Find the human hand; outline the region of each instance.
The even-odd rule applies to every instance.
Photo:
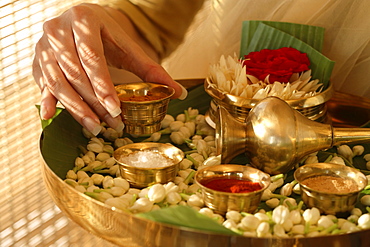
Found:
[[[42,119],[48,119],[55,115],[55,108],[58,101],[62,104],[79,123],[96,136],[101,131],[100,119],[120,132],[124,127],[120,115],[120,102],[117,95],[108,70],[108,65],[132,72],[144,81],[160,83],[173,87],[176,91],[174,97],[184,99],[187,95],[186,89],[172,79],[164,69],[155,60],[155,54],[137,33],[128,19],[120,12],[114,10],[91,4],[83,4],[71,8],[60,16],[44,23],[44,33],[36,46],[33,67],[33,75],[42,93],[41,97],[40,114]]]

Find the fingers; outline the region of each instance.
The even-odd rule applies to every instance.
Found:
[[[36,54],[35,61],[39,66],[42,76],[38,83],[40,84],[42,92],[41,107],[42,111],[40,116],[47,119],[53,116],[55,112],[56,98],[60,101],[76,120],[92,133],[95,134],[99,133],[101,128],[99,119],[71,86],[67,81],[63,73],[60,69],[56,61],[53,53],[45,39],[41,39],[36,48]],[[39,72],[33,72],[37,76]],[[37,66],[33,66],[37,68]]]
[[[175,93],[173,98],[178,98],[182,100],[186,98],[188,93],[186,89],[180,84],[172,79],[172,77],[167,73],[163,67],[146,57],[145,53],[141,54],[137,52],[135,56],[133,56],[133,60],[131,63],[131,67],[128,69],[140,77],[145,81],[163,84],[175,88]]]
[[[102,8],[91,5],[79,5],[66,12],[60,17],[50,20],[44,24],[44,34],[36,46],[36,54],[34,62],[34,77],[42,92],[41,103],[41,117],[45,119],[51,118],[54,114],[57,101],[61,102],[64,106],[78,122],[95,135],[99,133],[101,128],[99,118],[118,131],[124,128],[120,115],[121,111],[119,100],[110,77],[107,65],[107,60],[118,68],[122,68],[134,73],[145,81],[160,83],[173,87],[176,91],[174,98],[184,99],[187,94],[186,89],[172,79],[164,69],[146,54],[142,48],[135,42],[123,30]]]
[[[188,91],[179,83],[173,80],[161,66],[157,67],[153,67],[145,73],[145,81],[152,82],[156,82],[158,83],[167,85],[175,89],[175,93],[173,97],[174,98],[179,98],[177,99],[183,100],[187,97],[188,93]]]
[[[44,88],[44,89],[42,92],[40,107],[40,113],[41,119],[46,120],[51,118],[55,115],[56,111],[56,106],[57,102],[56,98],[52,95],[48,89],[49,88]]]
[[[35,62],[39,66],[34,66],[34,72],[35,80],[40,73],[42,80],[38,83],[43,92],[42,99],[42,110],[43,117],[51,117],[50,105],[56,104],[56,98],[61,102],[74,118],[93,134],[98,134],[101,128],[98,116],[109,125],[118,131],[122,131],[124,126],[120,116],[120,107],[109,114],[105,108],[97,98],[88,76],[81,64],[80,59],[76,51],[75,43],[70,37],[74,36],[65,29],[64,32],[56,31],[55,26],[63,26],[63,23],[54,23],[62,21],[59,18],[49,22],[45,26],[45,34],[36,47],[36,56],[35,60],[40,60]],[[109,98],[104,100],[112,105],[117,102],[110,103]],[[109,79],[105,84],[112,85]],[[112,86],[113,95],[117,94]]]
[[[56,109],[57,100],[44,85],[42,74],[41,70],[39,66],[38,59],[35,58],[33,62],[33,76],[42,93],[41,97],[40,110],[40,115],[41,119],[46,120],[51,118],[55,115]]]
[[[186,89],[180,84],[173,80],[171,76],[166,72],[164,68],[154,61],[148,57],[145,53],[139,46],[134,49],[128,50],[126,56],[130,59],[126,59],[130,62],[126,65],[126,69],[132,72],[137,75],[145,81],[150,82],[164,84],[174,88],[175,92],[173,98],[178,98],[182,100],[186,98],[188,93]],[[129,48],[135,47],[133,43]],[[117,40],[122,40],[121,38]]]
[[[75,16],[73,19],[79,18],[79,22],[73,22],[72,25],[73,34],[78,57],[81,63],[82,68],[85,72],[88,79],[91,83],[94,93],[99,101],[111,115],[113,117],[119,116],[121,112],[120,103],[109,74],[100,32],[101,26],[101,22],[91,20],[91,14],[87,8],[75,8],[71,14]]]
[[[120,12],[109,13],[117,18],[121,26],[119,26],[116,22],[108,23],[102,27],[101,31],[102,43],[103,41],[105,55],[109,63],[115,67],[127,70],[139,76],[143,81],[154,82],[167,85],[173,87],[175,90],[175,94],[173,98],[185,99],[187,95],[187,90],[181,85],[173,80],[169,74],[156,62],[146,54],[151,54],[151,56],[156,57],[153,52],[149,47],[135,31],[134,27],[130,26],[131,24],[128,18],[124,16],[120,16]],[[113,27],[118,31],[111,31]],[[145,52],[142,47],[147,50]],[[140,42],[141,46],[138,45]]]

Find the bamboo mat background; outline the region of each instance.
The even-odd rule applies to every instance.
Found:
[[[47,19],[57,15],[71,6],[77,4],[82,1],[34,0],[26,0],[14,1],[0,0],[0,184],[0,247],[15,246],[112,246],[113,245],[89,233],[68,219],[56,206],[46,191],[41,175],[41,160],[39,150],[39,139],[41,131],[41,125],[35,105],[39,103],[40,92],[33,80],[31,68],[34,46],[37,41],[41,36],[43,22]]]

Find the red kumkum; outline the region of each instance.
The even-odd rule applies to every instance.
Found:
[[[224,192],[239,193],[247,193],[257,191],[263,188],[262,187],[259,182],[255,182],[233,178],[209,178],[211,179],[206,179],[201,181],[201,184],[208,188],[218,191]]]

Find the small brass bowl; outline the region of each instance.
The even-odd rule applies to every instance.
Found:
[[[121,102],[122,118],[125,125],[125,132],[135,136],[154,133],[160,129],[161,122],[166,115],[170,99],[175,92],[173,88],[164,85],[145,82],[138,83],[132,83],[117,85],[115,88]]]
[[[183,160],[184,156],[183,151],[176,147],[170,144],[146,142],[136,143],[126,145],[119,148],[114,151],[113,156],[119,165],[120,172],[122,177],[126,179],[134,187],[139,188],[143,188],[156,183],[166,183],[174,180],[178,171],[179,163]],[[133,154],[140,151],[147,151],[160,153],[162,155],[172,161],[173,164],[168,166],[151,167],[145,168],[145,164],[143,167],[137,167],[126,164],[122,162],[122,158]]]
[[[228,211],[232,210],[251,213],[257,209],[260,202],[263,191],[270,185],[270,175],[250,166],[227,164],[222,164],[205,168],[196,172],[194,180],[201,188],[205,204],[216,212],[221,214],[225,214]],[[257,182],[261,185],[261,189],[252,192],[244,193],[240,193],[224,192],[211,189],[206,186],[201,182],[211,178],[224,178],[228,179],[232,178],[246,181]]]
[[[299,167],[294,173],[294,177],[300,185],[301,197],[307,207],[317,207],[322,213],[335,215],[335,214],[348,212],[353,209],[358,199],[359,192],[364,189],[367,184],[367,179],[365,175],[356,169],[342,165],[327,163],[318,163],[314,164],[309,164]],[[318,188],[314,189],[312,184],[310,187],[306,179],[317,179],[316,181]],[[328,186],[329,181],[334,184],[337,184],[332,188]]]

